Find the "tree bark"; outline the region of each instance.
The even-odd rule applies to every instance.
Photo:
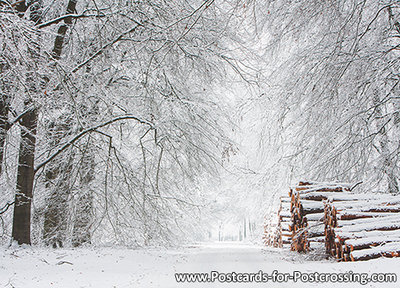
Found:
[[[65,157],[65,163],[59,163],[61,162],[54,163],[46,170],[45,177],[46,182],[45,187],[51,191],[50,196],[46,199],[47,205],[44,215],[44,232],[43,237],[46,244],[54,247],[52,248],[63,247],[67,234],[69,210],[68,207],[68,203],[71,193],[70,176],[72,169],[73,154]],[[53,179],[57,183],[53,184]]]
[[[12,84],[10,80],[2,77],[0,77],[0,176],[2,172],[2,164],[4,156],[4,149],[6,136],[9,128],[9,121],[8,116],[10,105],[11,94],[11,90]],[[15,9],[19,17],[23,17],[25,12],[26,12],[27,8],[25,1],[21,1],[15,4]],[[0,76],[6,71],[10,68],[6,62],[0,61]]]
[[[17,180],[17,189],[15,197],[15,202],[13,219],[12,238],[19,244],[31,244],[30,234],[31,220],[31,206],[34,176],[34,156],[36,140],[37,120],[37,110],[35,109],[27,113],[21,120],[21,141],[20,145],[18,169]],[[24,106],[29,106],[29,101]]]
[[[72,24],[72,19],[70,18],[66,18],[63,24],[61,24],[58,30],[53,49],[53,57],[58,60],[60,59],[63,47],[64,46],[65,36],[68,29],[68,25]],[[70,0],[67,5],[66,14],[73,14],[76,8],[77,0]]]
[[[11,89],[10,90],[11,83],[5,79],[1,79],[0,82],[1,87],[0,96],[0,176],[1,174],[3,169],[2,168],[2,164],[4,156],[4,150],[5,142],[9,124],[8,119],[9,106]],[[2,74],[5,66],[5,64],[1,63],[0,64],[0,75]]]
[[[44,233],[43,237],[46,244],[55,247],[63,247],[66,238],[68,223],[68,202],[71,192],[71,188],[69,182],[72,169],[72,164],[74,156],[70,155],[65,163],[60,164],[58,163],[47,166],[45,176],[46,188],[51,190],[50,195],[46,200],[47,204],[46,210],[44,216]],[[62,122],[61,123],[53,122],[50,123],[47,130],[54,133],[49,133],[50,145],[55,147],[59,144],[61,139],[60,135],[66,135],[71,131],[73,124],[68,115],[64,115],[58,119]],[[60,60],[64,45],[68,26],[73,23],[71,18],[66,18],[63,23],[59,26],[56,38],[55,39],[52,54],[55,60]],[[66,14],[73,14],[76,8],[77,0],[69,0],[67,5]],[[57,184],[55,186],[51,183],[55,180]]]
[[[89,138],[85,148],[83,151],[81,165],[79,173],[80,175],[80,189],[75,207],[76,207],[72,239],[72,245],[76,247],[86,243],[91,244],[91,227],[93,220],[93,192],[91,185],[95,177],[95,156],[94,152],[91,148],[93,144],[91,139]],[[94,122],[99,112],[96,104],[92,104],[94,105],[88,109],[86,115],[89,117],[85,120],[90,123]]]
[[[28,48],[28,52],[31,59],[30,67],[28,67],[28,71],[26,81],[28,89],[28,93],[24,105],[24,111],[29,111],[23,115],[20,121],[21,131],[21,138],[17,174],[17,180],[13,219],[12,238],[19,244],[31,244],[30,232],[31,222],[31,205],[33,193],[34,171],[34,158],[36,139],[38,112],[36,108],[31,109],[34,104],[31,99],[31,95],[37,95],[39,92],[39,87],[43,85],[42,81],[37,73],[37,69],[36,65],[39,59],[39,54],[40,48],[39,43],[39,39],[35,39],[38,41],[33,41]],[[36,24],[40,24],[42,13],[41,1],[32,1],[29,6],[30,12],[30,20]],[[21,10],[17,7],[18,11],[21,17],[28,7],[23,2],[20,4]]]
[[[374,96],[374,105],[376,105],[376,123],[379,134],[379,138],[380,152],[381,156],[383,159],[383,170],[386,175],[387,179],[388,191],[389,193],[394,195],[399,194],[399,187],[398,178],[395,172],[396,163],[393,161],[389,147],[389,137],[387,133],[387,129],[385,126],[383,117],[382,104],[378,96],[379,94],[376,92]]]

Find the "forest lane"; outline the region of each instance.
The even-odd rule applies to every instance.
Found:
[[[217,279],[222,280],[227,274],[215,278],[214,282],[202,283],[177,283],[175,273],[209,273],[231,273],[232,278],[233,272],[237,274],[244,273],[257,273],[261,272],[271,275],[276,269],[276,273],[287,273],[291,275],[296,271],[303,273],[346,273],[351,270],[355,273],[397,272],[400,263],[399,258],[388,259],[382,258],[364,262],[355,262],[338,263],[332,260],[315,260],[309,259],[313,254],[306,256],[284,249],[268,248],[237,242],[222,242],[218,243],[202,243],[178,249],[153,248],[141,249],[113,248],[103,248],[53,249],[33,247],[13,247],[0,249],[0,287],[32,288],[59,287],[89,287],[148,288],[157,287],[161,288],[236,287],[250,288],[265,287],[337,287],[338,283],[315,283],[289,282],[278,283],[271,280],[263,283],[252,282],[222,283]],[[370,283],[363,285],[356,283],[340,283],[340,287],[397,287],[398,283],[384,283],[380,284]]]

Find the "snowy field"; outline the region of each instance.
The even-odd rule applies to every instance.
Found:
[[[292,273],[297,270],[303,273],[324,272],[344,273],[350,271],[362,273],[389,272],[399,272],[400,259],[380,259],[355,263],[336,263],[330,260],[314,260],[308,257],[280,249],[265,248],[242,243],[226,242],[224,243],[206,243],[173,250],[161,249],[135,249],[99,248],[59,249],[52,250],[32,247],[20,248],[2,248],[0,252],[0,287],[34,288],[57,287],[135,287],[143,288],[158,287],[166,288],[199,287],[315,287],[399,287],[400,283],[386,283],[382,284],[370,283],[363,285],[356,283],[324,283],[314,284],[297,282],[281,283],[221,283],[217,281],[213,283],[177,283],[175,279],[175,273],[191,272],[209,272],[215,270],[221,272],[248,272],[255,273],[261,270],[265,273],[271,273],[275,270],[281,273]]]

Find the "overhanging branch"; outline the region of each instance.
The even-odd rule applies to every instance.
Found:
[[[110,42],[107,43],[100,48],[100,49],[87,59],[79,64],[74,68],[73,68],[71,72],[74,73],[81,69],[84,66],[103,53],[103,51],[112,46],[116,43],[120,41],[123,37],[131,33],[137,29],[139,27],[143,27],[143,24],[139,23],[140,22],[135,22],[136,24],[135,26],[129,29],[122,33]]]
[[[154,125],[150,122],[145,120],[142,120],[132,115],[124,115],[112,119],[92,127],[86,129],[82,131],[78,134],[73,137],[45,160],[39,164],[35,167],[34,171],[35,175],[37,171],[38,171],[50,162],[65,150],[80,139],[81,138],[87,134],[91,132],[93,132],[100,128],[104,127],[116,122],[124,120],[134,120],[142,124],[146,125],[150,127],[150,129],[155,129]]]
[[[102,14],[88,14],[82,13],[80,14],[67,14],[48,21],[38,25],[36,26],[40,29],[56,24],[64,20],[78,19],[81,18],[94,18],[105,17],[108,15]]]
[[[10,207],[15,204],[15,201],[11,202],[9,202],[4,205],[0,210],[0,215],[5,213],[9,208]]]

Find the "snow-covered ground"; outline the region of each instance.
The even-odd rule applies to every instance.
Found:
[[[213,271],[242,273],[247,272],[256,273],[261,270],[269,274],[276,270],[281,273],[292,273],[297,270],[303,273],[326,272],[345,273],[350,271],[361,273],[391,272],[398,273],[400,265],[400,259],[380,259],[355,263],[337,263],[331,260],[318,260],[281,249],[271,249],[242,243],[226,242],[219,243],[206,243],[173,250],[161,249],[92,248],[66,249],[49,249],[30,247],[0,248],[0,287],[19,287],[28,288],[41,287],[122,287],[146,288],[157,287],[167,288],[192,287],[242,287],[246,288],[267,287],[400,287],[400,280],[396,283],[369,283],[365,285],[354,283],[320,283],[314,284],[297,282],[281,283],[225,283],[177,283],[175,279],[175,273],[191,272],[209,272]]]

